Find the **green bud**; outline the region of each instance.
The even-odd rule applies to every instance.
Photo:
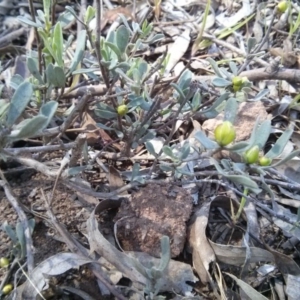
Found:
[[[259,148],[256,144],[256,146],[254,146],[248,150],[244,153],[244,158],[245,162],[249,164],[253,164],[253,163],[257,162],[259,155]]]
[[[119,116],[123,116],[127,114],[128,110],[128,106],[124,104],[121,105],[117,107],[117,112]]]
[[[10,263],[8,258],[2,257],[0,259],[0,266],[1,268],[5,268],[5,267],[9,266]]]
[[[221,124],[218,125],[215,129],[214,133],[216,142],[222,147],[227,145],[234,141],[236,134],[235,129],[230,121],[226,121]]]
[[[288,1],[282,1],[278,3],[277,8],[279,12],[283,13],[287,10],[288,6]]]
[[[271,159],[267,157],[263,156],[259,158],[259,164],[262,166],[268,166],[272,163],[272,159]]]
[[[9,259],[5,257],[1,257],[0,260],[0,268],[7,268],[5,267],[9,266]]]
[[[8,284],[4,286],[2,290],[2,293],[5,295],[9,294],[12,290],[13,289],[13,285],[12,284]]]
[[[237,86],[241,86],[243,82],[243,78],[239,76],[235,76],[234,78],[233,76],[232,83],[233,85]]]

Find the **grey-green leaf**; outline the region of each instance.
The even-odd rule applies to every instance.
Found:
[[[117,46],[121,53],[125,53],[126,48],[129,40],[129,32],[127,28],[123,25],[122,25],[117,29],[116,34],[116,42]]]
[[[49,101],[41,107],[40,111],[40,115],[42,115],[48,118],[48,122],[46,126],[48,126],[48,125],[52,119],[57,109],[58,105],[57,101]]]
[[[284,131],[280,137],[273,146],[266,154],[265,156],[269,158],[273,159],[281,154],[290,138],[293,132],[293,127],[289,127],[286,131]]]
[[[256,131],[255,136],[255,140],[254,144],[259,146],[260,149],[262,149],[265,145],[268,139],[271,132],[271,121],[269,120],[265,120],[259,127]]]
[[[18,87],[13,96],[9,107],[6,124],[9,127],[13,125],[18,118],[22,114],[29,102],[32,96],[33,92],[33,88],[31,83],[27,82],[22,82]]]
[[[44,82],[42,78],[40,73],[39,72],[37,64],[37,61],[31,57],[28,57],[27,60],[27,66],[31,74],[38,80],[40,84],[43,84]]]
[[[82,60],[84,53],[85,46],[86,42],[86,30],[83,30],[79,32],[77,39],[76,48],[73,60],[72,61],[69,72],[71,73],[76,69],[78,65]]]
[[[233,124],[234,124],[237,112],[238,106],[237,100],[234,98],[229,98],[226,103],[225,109],[224,112],[224,121],[229,121]]]
[[[164,146],[162,149],[164,153],[165,154],[173,159],[176,159],[175,155],[173,153],[172,149],[168,146]]]
[[[151,143],[147,141],[146,143],[145,141],[145,145],[148,152],[152,155],[156,157],[157,155],[155,151],[154,146],[151,144],[153,143]]]
[[[225,79],[220,77],[217,77],[212,80],[213,85],[215,85],[217,87],[226,87],[232,84],[231,82]]]
[[[234,182],[242,185],[247,188],[251,189],[253,192],[257,194],[258,193],[261,191],[256,183],[248,177],[240,175],[231,175],[223,174],[223,176],[230,180]]]
[[[40,115],[36,115],[38,116],[33,117],[30,121],[25,124],[16,137],[18,139],[33,137],[34,136],[41,131],[46,128],[46,127],[48,123],[48,119],[46,116]]]
[[[250,37],[247,42],[247,52],[250,53],[251,53],[252,49],[256,46],[257,42],[257,41],[255,37]]]
[[[223,77],[221,71],[220,71],[218,66],[216,62],[212,58],[208,57],[207,59],[206,57],[207,62],[208,60],[211,65],[216,75],[220,77]]]
[[[213,141],[206,136],[202,131],[198,131],[197,133],[196,131],[195,137],[201,144],[204,148],[208,150],[215,149],[219,148],[219,145],[214,141]]]

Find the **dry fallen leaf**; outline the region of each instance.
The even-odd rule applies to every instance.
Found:
[[[203,284],[207,283],[211,281],[209,271],[209,267],[210,263],[215,261],[216,259],[214,252],[209,243],[206,236],[206,226],[207,226],[210,207],[211,202],[203,204],[199,210],[196,214],[196,218],[192,225],[191,224],[189,239],[189,243],[192,248],[193,265]]]

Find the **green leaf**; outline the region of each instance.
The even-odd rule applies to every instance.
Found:
[[[238,104],[235,98],[229,98],[226,103],[225,109],[224,112],[224,121],[229,121],[233,124],[234,124],[237,112],[238,106]]]
[[[7,117],[6,125],[9,127],[13,125],[18,118],[19,117],[20,117],[23,112],[31,99],[33,92],[33,88],[31,83],[27,82],[24,82],[19,85],[12,98],[11,101],[8,112]]]
[[[145,61],[141,61],[141,62],[138,66],[139,73],[141,74],[141,79],[139,80],[143,81],[146,77],[148,74],[148,65]]]
[[[178,81],[178,85],[182,91],[188,88],[190,85],[192,78],[193,75],[192,72],[187,69],[187,70],[183,72]]]
[[[135,181],[139,176],[140,170],[140,164],[138,163],[134,163],[133,167],[132,168],[132,172],[131,181]]]
[[[271,121],[269,120],[265,120],[258,128],[256,131],[255,136],[255,140],[254,144],[259,146],[260,149],[262,149],[265,145],[268,139],[272,129],[271,126]]]
[[[41,28],[42,26],[42,24],[41,23],[37,21],[36,23],[26,17],[22,16],[18,16],[17,19],[21,22],[25,24],[31,26],[29,27]]]
[[[175,155],[173,153],[172,149],[168,146],[164,146],[162,149],[165,155],[166,155],[173,159],[177,159]]]
[[[247,41],[247,53],[250,54],[253,48],[256,46],[257,42],[256,38],[254,37],[250,37]]]
[[[254,101],[259,101],[268,94],[269,94],[270,91],[268,89],[264,89],[262,90],[257,94],[253,100]]]
[[[209,150],[214,149],[218,149],[219,147],[219,145],[214,141],[213,141],[206,136],[203,131],[197,131],[194,136],[201,144],[205,149]]]
[[[186,159],[190,153],[190,151],[191,147],[189,143],[185,143],[181,149],[180,157],[182,161],[183,160]]]
[[[238,142],[229,147],[225,147],[225,149],[231,151],[242,152],[248,149],[249,148],[249,144],[248,142],[240,141],[242,142]]]
[[[70,12],[68,11],[64,11],[66,12],[61,13],[56,21],[61,23],[61,27],[64,29],[65,27],[69,27],[73,22],[75,19],[74,15]],[[66,49],[68,48],[67,46]]]
[[[248,177],[240,175],[231,175],[223,174],[223,176],[230,180],[234,182],[242,185],[247,188],[251,189],[253,192],[257,194],[258,193],[261,191],[256,183]]]
[[[50,16],[51,0],[43,0],[43,7],[45,15],[48,17]]]
[[[160,264],[157,269],[158,270],[161,272],[163,272],[167,267],[169,263],[171,256],[170,245],[170,241],[168,236],[163,236],[161,239],[161,250],[162,255],[160,260]]]
[[[226,87],[232,84],[231,82],[223,78],[217,77],[212,80],[212,84],[217,87]]]
[[[38,31],[38,32],[40,36],[43,40],[45,48],[47,49],[49,53],[55,61],[57,61],[55,52],[50,44],[48,40],[48,38],[46,34],[43,29],[39,28]]]
[[[116,38],[115,36],[116,43],[118,48],[121,53],[125,53],[126,48],[129,40],[129,32],[127,28],[123,25],[122,25],[117,29],[116,34]]]
[[[177,99],[180,103],[185,97],[185,96],[183,92],[183,91],[180,86],[175,83],[171,83],[170,85],[174,88],[179,95],[179,98]]]
[[[148,152],[155,157],[157,156],[157,152],[156,154],[153,144],[147,141],[146,143],[145,141],[145,145]]]
[[[60,22],[57,22],[54,28],[52,44],[52,47],[55,53],[55,59],[58,65],[63,68],[64,66],[63,56],[63,52],[64,46],[62,29],[61,24]]]
[[[280,137],[273,146],[266,154],[265,156],[269,158],[273,159],[279,156],[283,151],[292,134],[294,130],[293,127],[290,126],[286,131],[284,131]]]
[[[39,114],[44,116],[48,118],[48,122],[46,126],[48,126],[48,125],[52,119],[56,111],[58,106],[58,102],[56,101],[49,101],[41,107]]]
[[[41,115],[37,115],[31,119],[21,128],[19,132],[16,136],[17,139],[20,139],[32,137],[36,135],[36,134],[40,132],[47,127],[48,123],[48,118],[45,116]]]
[[[230,94],[230,93],[227,92],[223,94],[207,109],[202,111],[201,113],[208,119],[213,118],[219,114],[220,112],[220,111],[216,109],[220,107],[225,100],[227,100],[227,99]]]
[[[197,110],[200,106],[202,99],[202,98],[199,92],[197,91],[194,95],[192,101],[192,105],[193,111],[197,111]]]
[[[115,53],[118,58],[119,62],[121,60],[122,56],[122,54],[119,49],[116,45],[107,41],[106,40],[105,45],[108,47]]]
[[[75,53],[72,61],[70,67],[69,72],[71,73],[77,68],[78,64],[82,61],[84,53],[86,42],[86,30],[81,30],[78,35],[77,40]]]
[[[295,150],[297,151],[294,151],[290,153],[285,157],[276,163],[273,164],[269,166],[264,167],[262,168],[276,167],[285,163],[289,161],[293,158],[299,155],[300,154],[300,150]]]
[[[55,66],[54,68],[53,64],[49,64],[46,70],[47,79],[48,83],[53,85],[54,87],[58,87],[62,88],[66,86],[65,85],[66,77],[62,68],[58,66]]]
[[[234,61],[230,61],[229,64],[229,66],[233,74],[233,75],[237,76],[238,70],[236,63]]]
[[[39,84],[44,84],[43,78],[42,78],[40,73],[39,72],[37,64],[37,61],[31,57],[28,57],[27,60],[27,66],[30,72],[39,82]]]
[[[109,106],[103,103],[99,103],[97,106],[97,108],[95,110],[96,115],[102,118],[107,119],[112,119],[117,117],[118,116],[116,111]]]
[[[84,17],[84,23],[87,24],[94,18],[96,11],[97,10],[93,7],[89,5],[86,10]]]
[[[206,59],[211,65],[214,71],[217,76],[222,78],[223,76],[216,62],[210,57],[206,58]]]

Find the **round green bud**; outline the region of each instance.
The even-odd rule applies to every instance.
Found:
[[[244,153],[244,159],[246,163],[251,164],[256,163],[259,157],[259,148],[256,144],[256,146],[254,146],[248,150]]]
[[[233,85],[237,86],[241,86],[243,83],[243,78],[239,76],[235,76],[234,78],[233,76],[232,83]]]
[[[121,105],[117,107],[117,112],[119,116],[123,116],[127,114],[128,112],[128,106],[124,104]]]
[[[4,286],[2,290],[2,293],[5,295],[9,294],[13,289],[13,285],[12,284],[8,284]]]
[[[277,8],[279,12],[283,13],[287,10],[288,6],[288,1],[282,1],[278,3]]]
[[[263,156],[259,158],[259,164],[262,166],[268,166],[272,163],[272,159],[271,159],[267,157]]]
[[[8,258],[2,257],[0,259],[0,267],[3,268],[9,266],[10,263]]]
[[[214,133],[216,142],[222,147],[227,145],[234,141],[236,134],[235,129],[230,121],[226,121],[221,124],[220,124],[215,128]]]

